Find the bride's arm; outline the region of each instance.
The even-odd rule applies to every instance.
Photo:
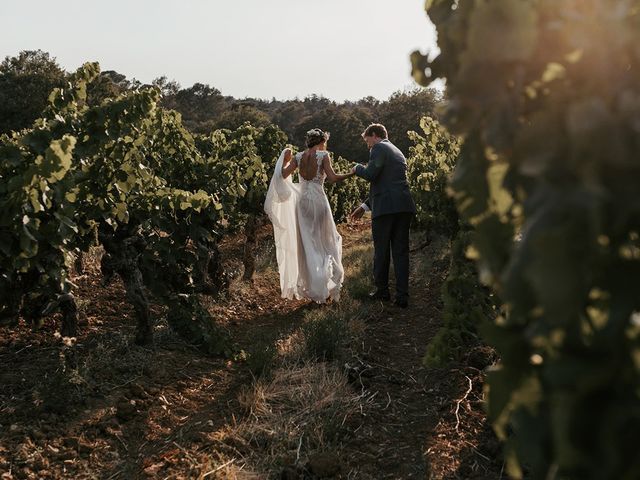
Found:
[[[297,162],[295,158],[292,159],[292,151],[288,147],[285,151],[285,155],[283,160],[283,164],[281,172],[282,172],[282,177],[286,179],[290,174],[294,172],[297,167]]]
[[[354,173],[341,174],[334,172],[332,165],[330,156],[327,152],[323,159],[323,165],[325,172],[327,176],[327,181],[331,183],[335,183],[340,182],[354,175]]]

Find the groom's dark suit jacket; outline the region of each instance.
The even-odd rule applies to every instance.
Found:
[[[395,213],[407,212],[412,213],[416,212],[415,204],[411,196],[406,174],[407,164],[405,157],[399,149],[389,141],[385,139],[373,146],[370,152],[370,158],[367,166],[357,165],[355,174],[371,183],[370,194],[368,203],[372,213],[372,218]]]

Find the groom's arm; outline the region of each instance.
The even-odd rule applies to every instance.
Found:
[[[384,165],[384,149],[375,144],[371,150],[369,162],[365,168],[363,165],[357,165],[354,170],[354,174],[372,183],[378,177],[382,170]]]

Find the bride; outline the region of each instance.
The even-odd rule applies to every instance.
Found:
[[[329,299],[338,301],[344,275],[342,261],[342,237],[338,234],[324,187],[325,179],[330,182],[340,182],[354,174],[338,174],[333,170],[330,156],[326,149],[329,133],[316,128],[306,132],[306,150],[293,156],[292,151],[287,148],[280,155],[267,193],[264,208],[273,224],[282,298],[307,298],[322,304]],[[291,174],[298,168],[299,183],[293,183]]]

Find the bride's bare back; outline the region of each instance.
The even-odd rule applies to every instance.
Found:
[[[304,180],[311,181],[315,178],[318,172],[317,151],[316,149],[308,149],[304,151],[299,163],[299,174]]]

